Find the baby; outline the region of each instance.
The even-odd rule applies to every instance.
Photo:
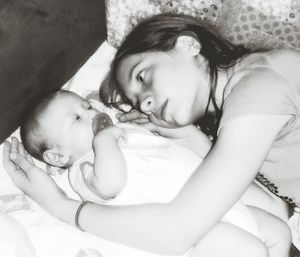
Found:
[[[114,125],[109,115],[96,109],[96,103],[92,104],[77,94],[62,90],[42,100],[29,115],[21,127],[21,138],[27,152],[37,159],[57,167],[71,168],[69,172],[70,184],[83,200],[89,200],[102,203],[108,200],[109,203],[118,204],[138,203],[150,201],[170,201],[179,191],[201,160],[195,153],[186,149],[170,140],[154,135],[150,132],[136,126],[123,124]],[[243,256],[256,256],[287,257],[289,249],[289,240],[281,240],[289,235],[288,229],[285,224],[274,216],[257,208],[251,209],[238,202],[223,218],[219,224],[205,237],[198,242],[196,247],[189,252],[189,256],[205,256],[214,247],[220,245],[220,256],[234,256],[242,251]],[[237,238],[239,247],[233,247],[224,243],[227,233]],[[154,159],[158,162],[154,168],[151,164]],[[252,226],[242,225],[250,222]],[[263,224],[258,229],[257,224]],[[185,159],[184,164],[180,159]],[[182,170],[187,170],[183,175]],[[183,166],[178,168],[178,164]],[[185,168],[188,164],[189,169]]]

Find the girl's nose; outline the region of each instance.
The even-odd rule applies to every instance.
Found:
[[[140,106],[141,111],[147,114],[151,114],[154,109],[154,100],[152,96],[147,96],[141,101]]]

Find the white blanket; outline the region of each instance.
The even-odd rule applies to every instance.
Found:
[[[79,231],[73,227],[63,223],[49,215],[14,186],[3,167],[1,165],[0,173],[0,255],[7,257],[51,257],[55,256],[64,257],[156,257],[159,255],[149,253],[118,244],[104,240],[90,234]],[[85,96],[94,90],[98,90],[101,81],[105,75],[109,68],[109,64],[114,54],[115,50],[105,42],[88,61],[64,87],[65,88]],[[249,228],[253,227],[253,218],[242,215],[240,211],[236,211],[231,219],[233,219]],[[193,168],[186,154],[181,154],[178,152],[178,159],[181,159],[182,163],[178,168],[187,170]],[[56,176],[58,183],[71,195],[76,196],[71,190],[66,180],[66,175]],[[169,159],[164,159],[162,163],[167,163]],[[18,136],[18,130],[14,134]],[[2,153],[0,158],[2,164]],[[0,150],[2,152],[2,144]]]

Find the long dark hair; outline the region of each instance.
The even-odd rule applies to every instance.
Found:
[[[227,69],[236,63],[238,59],[247,54],[251,53],[252,51],[241,46],[236,46],[223,39],[210,29],[200,20],[190,16],[179,14],[162,14],[151,17],[137,25],[127,36],[119,48],[111,65],[111,70],[100,89],[100,97],[104,104],[120,109],[122,104],[132,104],[122,91],[116,79],[116,71],[121,61],[127,56],[146,52],[163,51],[169,51],[174,47],[178,35],[185,33],[190,32],[196,35],[201,45],[201,50],[200,54],[207,60],[211,84],[210,96],[208,105],[212,102],[215,110],[214,113],[208,113],[208,106],[206,111],[206,115],[195,124],[200,126],[203,132],[215,138],[218,125],[222,112],[216,103],[215,96],[216,84],[218,76],[218,69]]]

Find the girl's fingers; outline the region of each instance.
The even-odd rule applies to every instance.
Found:
[[[142,119],[137,119],[130,122],[131,123],[139,125],[140,124],[149,123],[149,119],[147,118],[140,118]]]
[[[26,153],[26,156],[25,154],[27,161],[28,159],[28,162],[34,166],[35,166],[35,164],[33,158],[30,154]]]
[[[117,119],[118,119],[122,122],[128,122],[141,119],[148,119],[146,115],[140,112],[136,111],[133,111],[129,113],[121,113],[117,114]]]
[[[12,152],[17,153],[18,151],[18,145],[19,143],[16,137],[12,137],[11,140],[11,152],[14,153]]]
[[[17,152],[16,153],[12,152],[9,157],[10,157],[11,161],[13,162],[21,169],[27,174],[31,172],[34,167],[35,169],[35,167],[32,163],[27,160],[27,157],[22,156],[22,155]]]
[[[176,138],[178,137],[178,133],[177,129],[167,128],[161,127],[157,127],[156,130],[156,132],[160,135],[164,137],[172,138]]]
[[[157,133],[157,129],[158,127],[154,124],[150,122],[146,122],[148,123],[139,124],[140,126],[152,132]]]
[[[170,125],[166,122],[157,118],[154,114],[149,114],[148,118],[150,122],[160,127],[170,128]]]
[[[176,128],[177,129],[170,128],[166,128],[158,126],[152,123],[149,122],[142,125],[141,126],[155,134],[172,139],[174,139],[180,137],[180,129]]]
[[[10,143],[6,141],[4,144],[3,151],[3,165],[6,170],[8,174],[11,178],[14,183],[18,186],[22,186],[23,188],[24,182],[26,179],[27,175],[22,171],[24,170],[19,169],[15,163],[13,163],[10,157],[11,153],[11,145]],[[18,153],[16,152],[12,153],[16,155]]]
[[[3,166],[6,168],[8,172],[16,170],[16,168],[15,164],[11,162],[10,157],[9,158],[11,151],[11,144],[7,141],[4,142],[3,153]]]
[[[20,141],[18,144],[18,149],[19,153],[23,156],[27,156],[26,155],[25,149],[22,143]]]

